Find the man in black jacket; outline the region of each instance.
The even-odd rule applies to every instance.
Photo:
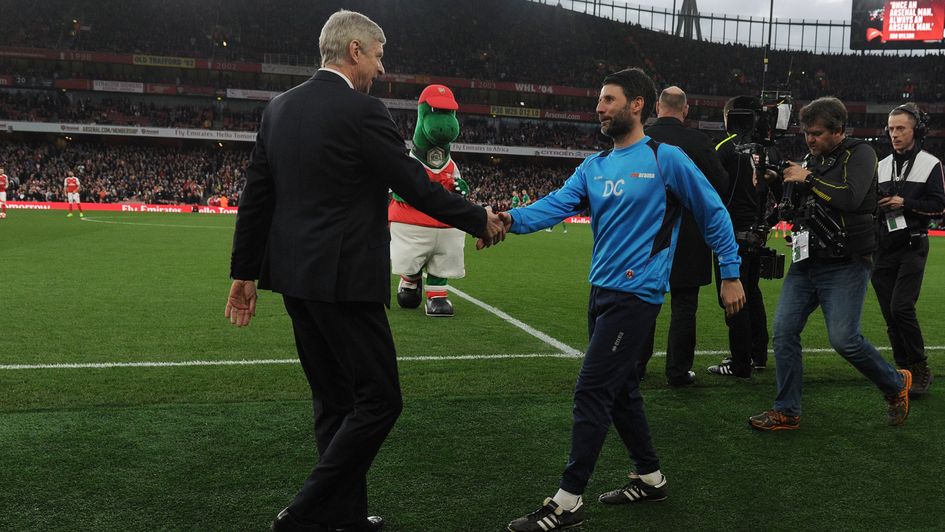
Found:
[[[670,293],[671,315],[666,351],[666,376],[670,385],[685,386],[695,382],[695,374],[692,370],[696,341],[696,326],[695,321],[700,287],[710,284],[712,280],[712,256],[690,212],[684,209],[679,232],[676,251],[670,278]],[[646,134],[655,140],[679,147],[690,157],[720,195],[727,187],[728,177],[709,138],[700,131],[685,127],[684,122],[688,112],[687,96],[679,87],[671,86],[662,91],[656,104],[657,120],[646,129]],[[650,332],[649,353],[641,362],[641,377],[653,350],[655,329]]]
[[[742,260],[740,267],[740,279],[745,290],[746,304],[741,311],[725,318],[729,333],[729,356],[719,364],[708,367],[709,372],[716,375],[744,378],[750,377],[753,369],[766,368],[768,339],[766,310],[759,285],[761,269],[760,249],[764,246],[767,235],[759,232],[763,214],[759,211],[759,192],[756,188],[754,177],[755,169],[750,154],[740,153],[734,148],[739,135],[733,133],[716,145],[716,150],[729,177],[729,185],[722,198],[731,217]],[[749,96],[738,96],[727,101],[723,110],[723,116],[727,128],[729,114],[732,109],[758,111],[762,109],[760,99]]]
[[[912,380],[910,371],[894,369],[861,333],[860,322],[876,244],[875,213],[877,154],[867,143],[845,137],[847,110],[840,100],[826,96],[811,102],[800,110],[800,121],[810,152],[802,166],[792,163],[783,172],[784,183],[804,189],[795,204],[792,242],[792,265],[784,279],[775,317],[773,342],[776,365],[777,395],[772,409],[749,418],[750,427],[762,431],[799,429],[803,374],[801,335],[810,315],[818,306],[822,308],[830,345],[884,394],[888,405],[887,421],[891,426],[905,423],[909,410],[909,390]]]
[[[929,251],[928,228],[930,216],[940,215],[945,209],[945,188],[942,162],[921,148],[927,126],[926,118],[915,104],[907,103],[892,110],[888,117],[888,131],[894,152],[879,163],[878,178],[880,215],[879,220],[879,247],[871,280],[885,321],[895,361],[899,367],[909,369],[914,379],[910,395],[922,395],[928,391],[933,378],[927,362],[922,333],[917,319],[915,306],[918,299]]]
[[[379,517],[367,517],[366,473],[402,409],[402,403],[393,340],[384,309],[390,302],[390,257],[387,218],[388,188],[431,216],[491,243],[504,238],[504,226],[497,216],[430,181],[420,163],[407,156],[405,144],[382,101],[367,95],[374,79],[385,72],[381,61],[385,37],[382,29],[362,14],[342,10],[329,17],[318,39],[323,67],[309,80],[273,99],[264,111],[239,207],[231,260],[232,283],[225,314],[237,326],[248,325],[255,312],[256,286],[281,293],[292,321],[299,358],[312,390],[319,460],[292,503],[273,522],[273,530],[378,530],[384,523]]]

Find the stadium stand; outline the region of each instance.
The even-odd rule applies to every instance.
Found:
[[[760,92],[761,48],[693,41],[556,7],[518,0],[370,0],[307,2],[280,0],[264,5],[245,0],[194,2],[179,0],[148,4],[103,0],[1,0],[5,16],[0,19],[0,120],[46,123],[73,123],[240,132],[255,131],[264,102],[230,96],[230,90],[281,91],[301,82],[318,61],[315,28],[340,7],[367,12],[389,32],[384,61],[389,74],[373,93],[396,102],[391,112],[405,139],[412,139],[415,114],[411,104],[429,75],[477,80],[477,84],[455,89],[462,104],[460,143],[489,146],[522,146],[596,151],[606,146],[593,119],[594,95],[604,74],[636,64],[648,69],[660,85],[679,84],[692,96],[691,123],[720,135],[721,103],[732,95]],[[92,134],[70,137],[49,133],[0,133],[4,141],[0,158],[14,182],[13,195],[29,199],[57,197],[65,168],[84,166],[87,201],[208,202],[223,194],[235,203],[250,143],[143,139],[115,142]],[[913,100],[940,108],[945,100],[945,61],[940,53],[923,56],[835,55],[773,51],[767,84],[790,90],[799,102],[830,93],[851,104],[851,125],[873,141],[881,155],[890,150],[880,132],[886,118],[881,103]],[[537,198],[561,183],[576,160],[504,157],[500,166],[487,156],[454,153],[478,200],[501,209],[513,190],[526,188]],[[515,90],[491,88],[509,82],[576,88],[573,95],[530,89]],[[801,140],[790,135],[778,144],[784,158],[798,159],[806,150]],[[434,18],[450,31],[427,32],[414,21]],[[941,156],[945,151],[942,137],[932,137],[926,148]],[[126,94],[123,83],[156,84]],[[564,119],[548,118],[548,110],[579,113]],[[209,61],[206,68],[196,68],[187,58]],[[117,54],[98,61],[90,53]],[[169,64],[148,64],[157,56]],[[519,45],[527,34],[527,50]]]
[[[0,160],[7,161],[7,173],[16,178],[8,193],[11,199],[31,201],[62,201],[63,178],[68,170],[74,171],[82,184],[81,196],[83,202],[123,202],[201,204],[210,198],[226,195],[232,203],[238,201],[245,168],[248,163],[249,150],[228,150],[205,148],[181,149],[175,146],[110,145],[99,142],[69,142],[64,145],[42,142],[4,143],[0,150]]]
[[[61,201],[63,177],[68,170],[74,170],[82,183],[81,201],[99,203],[132,202],[155,204],[205,204],[222,195],[227,196],[231,205],[237,203],[242,189],[242,179],[249,157],[249,149],[227,149],[200,147],[183,149],[173,146],[112,145],[99,142],[70,142],[62,146],[40,142],[5,143],[0,150],[0,161],[8,161],[7,173],[15,177],[9,190],[10,200],[33,201]],[[528,189],[534,198],[540,197],[560,186],[573,170],[572,166],[551,165],[532,160],[526,165],[498,165],[470,160],[461,164],[462,175],[469,182],[471,199],[479,203],[491,205],[496,210],[510,208],[510,199],[514,190]]]
[[[550,83],[580,87],[595,87],[606,73],[631,65],[645,65],[660,84],[684,84],[690,93],[723,96],[760,91],[760,75],[763,53],[760,48],[692,41],[551,6],[508,0],[459,0],[448,2],[429,0],[331,0],[314,3],[284,0],[263,4],[246,0],[197,2],[179,0],[150,4],[130,3],[117,0],[90,1],[54,0],[39,2],[6,0],[9,16],[0,21],[0,43],[9,46],[207,58],[222,61],[264,62],[272,57],[308,58],[303,64],[313,66],[318,55],[314,31],[329,14],[343,7],[370,14],[389,33],[385,61],[390,72],[428,74],[487,80]],[[770,56],[770,73],[802,100],[830,93],[846,101],[891,101],[909,92],[911,99],[942,101],[945,96],[945,64],[940,53],[923,56],[834,55],[773,51]],[[429,32],[414,21],[439,20],[449,31]],[[527,51],[519,47],[521,35],[529,35]]]
[[[108,98],[98,101],[80,97],[70,98],[54,91],[0,92],[0,119],[28,121],[84,123],[165,127],[212,128],[243,131],[253,131],[257,128],[263,105],[249,112],[231,111],[220,105],[193,105],[164,107],[153,101],[147,103],[126,98]]]

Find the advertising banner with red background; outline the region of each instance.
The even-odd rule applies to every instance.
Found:
[[[234,214],[238,211],[236,207],[220,207],[201,205],[184,205],[121,203],[91,203],[83,202],[81,205],[84,212],[93,211],[106,211],[152,213],[191,213],[195,212],[203,214]],[[27,210],[67,210],[69,204],[65,202],[45,202],[11,201],[7,203],[8,209]]]

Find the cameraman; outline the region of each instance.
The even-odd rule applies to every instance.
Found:
[[[754,183],[754,167],[750,154],[740,153],[735,149],[735,141],[739,134],[732,134],[716,146],[716,150],[729,178],[728,186],[722,197],[732,221],[742,261],[740,268],[740,279],[745,291],[746,303],[742,310],[731,316],[726,316],[726,323],[728,327],[730,356],[717,365],[708,367],[709,372],[716,375],[749,378],[753,369],[762,369],[766,366],[768,338],[766,313],[759,285],[761,269],[761,253],[767,235],[758,228],[763,225],[762,214],[759,208],[759,193]],[[727,131],[729,112],[734,109],[762,112],[760,99],[748,96],[738,96],[727,101],[723,110],[723,117]],[[716,261],[716,279],[719,286],[719,267]]]
[[[905,423],[909,409],[908,391],[912,380],[910,371],[894,369],[860,333],[860,320],[876,242],[873,213],[876,208],[876,153],[866,142],[844,137],[847,110],[841,101],[830,96],[813,100],[800,110],[800,122],[810,151],[802,167],[792,162],[783,172],[785,189],[799,188],[800,192],[793,217],[792,264],[784,281],[775,317],[773,345],[777,371],[777,395],[772,409],[749,418],[749,425],[756,430],[767,431],[799,428],[803,371],[800,335],[810,315],[818,305],[822,307],[831,346],[884,393],[888,404],[887,421],[891,426]]]
[[[896,364],[911,371],[914,379],[910,395],[921,395],[927,392],[932,380],[925,353],[923,336],[917,319],[915,306],[919,295],[929,250],[928,229],[930,216],[940,215],[945,209],[945,188],[942,162],[921,148],[927,128],[926,117],[913,102],[894,108],[889,114],[887,130],[891,140],[894,152],[879,163],[878,177],[879,203],[879,245],[872,277],[872,282],[885,321]]]

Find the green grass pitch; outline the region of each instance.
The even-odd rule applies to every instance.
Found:
[[[8,369],[14,365],[295,359],[289,321],[277,295],[262,293],[253,325],[237,331],[223,317],[233,216],[90,213],[85,221],[54,212],[11,212],[0,224],[0,513],[0,530],[266,530],[275,514],[289,502],[314,462],[311,402],[303,373],[297,363],[147,367]],[[945,493],[940,475],[945,465],[945,380],[932,386],[932,394],[915,402],[906,426],[886,427],[882,395],[834,352],[807,353],[802,428],[797,432],[764,434],[749,431],[745,418],[770,407],[775,390],[773,364],[746,383],[714,378],[704,371],[722,355],[696,356],[697,385],[680,391],[668,388],[661,378],[664,358],[653,358],[644,391],[655,444],[668,480],[668,501],[612,509],[596,503],[596,494],[622,484],[630,464],[615,434],[608,440],[587,491],[587,531],[686,530],[945,530]],[[399,351],[405,410],[370,471],[370,510],[385,517],[388,531],[496,531],[553,495],[567,456],[572,388],[581,360],[549,356],[563,351],[466,300],[453,296],[457,317],[441,321],[395,307],[388,313]],[[476,252],[467,240],[467,276],[455,287],[574,349],[583,350],[586,340],[587,271],[591,246],[589,226],[568,225],[568,231],[510,237],[497,248]],[[937,315],[945,305],[945,244],[934,238],[919,310],[934,372],[945,378],[945,334]],[[698,350],[724,351],[727,331],[711,287],[705,287],[700,300]],[[880,347],[889,345],[873,293],[869,293],[864,312],[863,333]],[[805,330],[805,348],[829,348],[819,311]],[[763,281],[771,324],[781,282]],[[668,304],[658,320],[657,350],[664,349]]]

